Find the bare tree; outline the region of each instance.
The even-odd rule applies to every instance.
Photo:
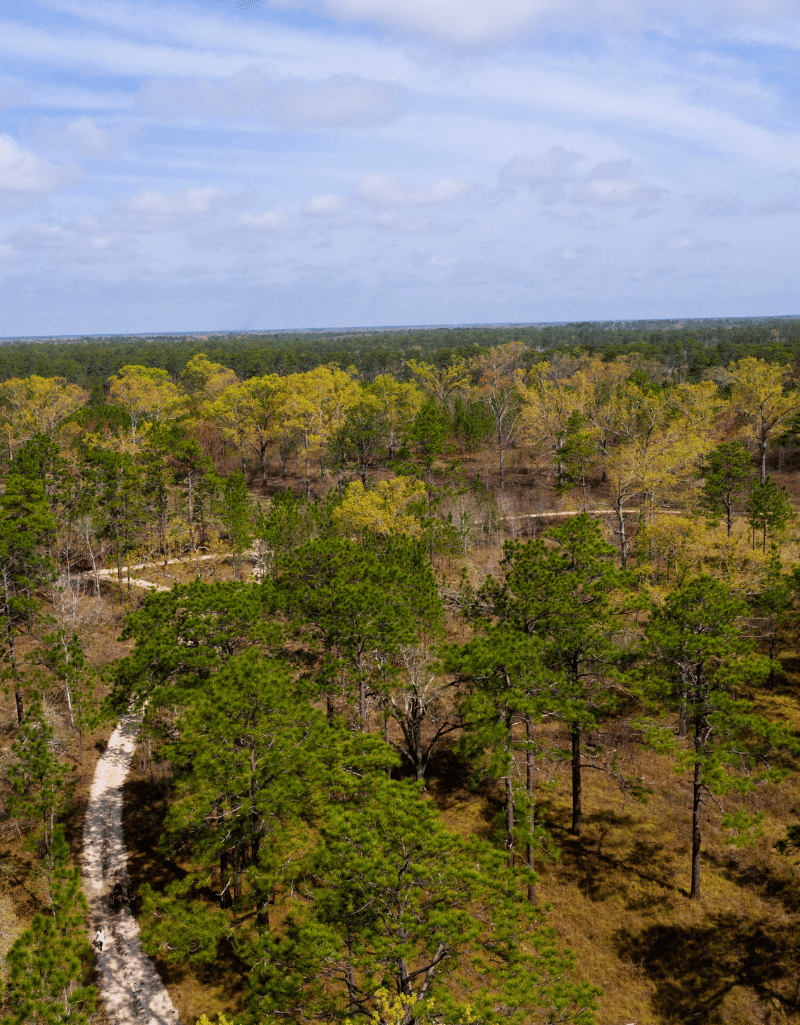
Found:
[[[404,683],[382,695],[380,702],[387,723],[387,741],[411,767],[417,780],[424,779],[431,754],[443,737],[462,727],[461,720],[444,695],[454,685],[435,673],[433,656],[428,645],[401,646],[398,658],[405,678]],[[392,718],[398,726],[402,735],[401,743],[392,739],[388,731],[388,723]]]

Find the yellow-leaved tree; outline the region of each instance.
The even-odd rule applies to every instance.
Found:
[[[728,370],[731,386],[731,405],[747,422],[752,436],[758,445],[760,457],[760,478],[762,485],[766,478],[766,456],[768,441],[791,414],[800,408],[800,392],[794,388],[789,390],[791,368],[788,364],[783,366],[752,357],[748,357],[729,364]]]
[[[325,471],[325,453],[330,437],[342,424],[348,410],[358,399],[360,391],[353,369],[343,371],[335,363],[318,367],[308,372],[289,375],[283,379],[284,386],[283,399],[277,417],[279,425],[293,432],[300,440],[304,451],[306,487],[308,491],[310,479],[310,459],[312,452],[318,452],[320,456],[321,476]]]
[[[78,385],[70,384],[62,377],[45,378],[36,375],[25,378],[11,378],[0,384],[0,413],[7,438],[8,454],[12,459],[14,445],[22,444],[37,434],[45,434],[52,439],[58,427],[76,410],[86,403],[89,393]]]
[[[611,490],[611,500],[617,519],[617,530],[623,567],[626,563],[629,540],[626,533],[625,508],[636,496],[641,500],[641,513],[652,522],[658,503],[668,497],[673,499],[695,485],[694,467],[711,445],[710,431],[680,413],[675,405],[672,391],[644,387],[631,380],[627,380],[609,393],[608,425],[618,444],[609,451],[606,467]]]
[[[577,414],[585,421],[591,388],[585,377],[576,375],[563,379],[554,379],[547,361],[533,366],[521,391],[523,400],[522,427],[524,436],[533,444],[544,444],[551,454],[557,468],[557,479],[561,481],[563,474],[562,453],[570,435]]]
[[[447,366],[435,366],[411,359],[405,361],[408,368],[422,387],[432,395],[441,404],[445,404],[455,392],[466,389],[469,385],[474,367],[474,362],[460,357],[455,357]]]
[[[258,455],[262,478],[262,483],[266,483],[266,452],[270,442],[274,439],[285,399],[285,381],[276,374],[272,374],[229,385],[215,399],[204,403],[201,410],[203,417],[217,427],[225,440],[235,447],[240,456],[243,472],[246,468],[246,455],[251,447]]]
[[[181,374],[181,383],[187,395],[189,404],[193,412],[197,412],[202,404],[214,400],[227,388],[237,382],[236,374],[232,369],[209,360],[205,353],[197,353],[188,361],[184,370]]]
[[[367,532],[381,536],[404,534],[411,537],[421,537],[422,528],[419,516],[411,509],[415,505],[422,509],[426,498],[426,488],[424,482],[403,477],[378,481],[373,490],[366,490],[360,481],[351,482],[347,487],[342,501],[333,514],[333,520],[338,529],[349,535],[360,535]]]
[[[423,404],[423,394],[415,382],[399,382],[392,375],[382,374],[376,376],[367,389],[367,393],[375,397],[379,404],[388,426],[388,454],[390,460],[394,459],[394,454],[404,427],[411,423]]]
[[[132,443],[136,445],[138,428],[146,422],[162,423],[174,419],[186,411],[185,399],[170,379],[167,371],[158,368],[130,365],[121,368],[118,374],[109,378],[109,397],[113,403],[122,407],[129,415]]]

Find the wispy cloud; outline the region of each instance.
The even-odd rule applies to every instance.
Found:
[[[56,165],[23,148],[10,135],[0,135],[0,198],[13,205],[22,204],[35,198],[59,191],[80,181],[81,173],[77,167]]]
[[[782,312],[800,304],[800,292],[791,271],[800,256],[800,134],[791,49],[800,47],[800,17],[795,0],[599,0],[589,8],[576,0],[269,0],[256,4],[194,0],[37,0],[31,5],[6,6],[0,21],[0,107],[5,113],[0,148],[0,294],[8,332],[51,316],[50,331],[91,330],[95,309],[124,319],[114,329],[137,328],[154,316],[173,318],[170,326],[226,326],[225,318],[306,326],[312,309],[318,323],[537,319],[671,313],[773,302],[780,288]],[[95,280],[119,284],[101,297]]]

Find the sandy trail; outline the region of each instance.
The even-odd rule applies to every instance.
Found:
[[[138,924],[125,902],[117,912],[112,909],[109,899],[117,883],[126,895],[128,891],[127,856],[122,833],[122,785],[129,771],[139,725],[137,717],[123,717],[110,739],[107,749],[98,763],[90,793],[85,822],[83,860],[84,887],[90,906],[92,935],[101,924],[105,932],[105,944],[102,952],[97,954],[102,1000],[110,1018],[118,1025],[178,1025],[178,1014],[163,983],[150,960],[141,949]]]

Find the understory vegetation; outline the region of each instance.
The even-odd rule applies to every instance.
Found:
[[[88,784],[116,717],[133,709],[142,718],[134,771],[125,787],[125,836],[130,855],[130,906],[184,1021],[459,1023],[786,1023],[800,1019],[800,777],[800,532],[796,478],[800,399],[793,320],[769,325],[715,325],[698,341],[699,325],[548,329],[377,340],[324,338],[307,364],[257,363],[252,339],[230,344],[227,364],[217,339],[168,340],[123,363],[121,340],[101,380],[66,371],[66,343],[38,346],[35,373],[8,370],[0,388],[5,455],[0,511],[2,719],[0,723],[0,952],[5,958],[0,1023],[102,1023],[77,862]]]

